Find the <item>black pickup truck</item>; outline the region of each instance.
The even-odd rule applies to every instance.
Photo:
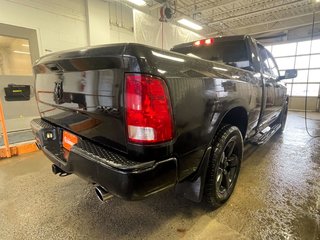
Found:
[[[233,37],[212,38],[178,45],[167,51],[135,43],[105,45],[55,53],[43,57],[37,61],[34,67],[36,78],[35,91],[41,118],[32,121],[31,125],[39,147],[53,163],[52,167],[53,173],[63,176],[73,173],[96,185],[96,193],[101,200],[106,200],[112,195],[129,200],[137,200],[175,186],[176,192],[191,200],[200,202],[204,198],[212,207],[218,207],[230,197],[236,184],[244,149],[244,143],[263,143],[275,133],[283,131],[288,109],[288,98],[285,87],[279,80],[296,77],[296,70],[287,70],[284,76],[280,76],[277,65],[271,54],[259,43],[249,36],[231,36]]]

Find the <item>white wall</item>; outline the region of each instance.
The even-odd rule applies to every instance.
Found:
[[[191,31],[169,23],[163,23],[159,22],[158,18],[156,18],[136,10],[134,10],[134,26],[135,30],[134,33],[136,42],[143,43],[165,49],[169,49],[175,45],[186,42],[197,40],[204,37],[200,35]]]
[[[87,35],[86,20],[84,0],[70,0],[66,1],[62,0],[0,0],[0,23],[22,27],[36,30],[37,34],[39,50],[39,56],[44,55],[52,51],[57,51],[85,46],[87,45]],[[33,93],[30,101],[22,102],[8,102],[4,100],[4,88],[8,83],[33,85],[33,76],[18,77],[1,75],[0,78],[1,81],[0,94],[3,104],[7,127],[8,131],[15,131],[30,128],[30,123],[31,119],[38,117],[38,113]],[[0,31],[0,35],[4,33]],[[31,59],[34,61],[37,59]]]
[[[48,0],[0,0],[0,22],[7,24],[29,28],[37,30],[40,55],[44,55],[50,51],[56,51],[79,47],[87,45],[87,38],[86,21],[84,0],[70,0],[66,1],[62,0],[56,0],[52,1]]]
[[[86,0],[87,8],[87,13],[88,41],[88,45],[95,45],[104,44],[108,42],[109,42],[110,31],[109,16],[108,5],[107,3],[100,0]]]
[[[157,18],[153,17],[132,9],[118,2],[107,2],[99,0],[0,0],[0,22],[7,24],[29,28],[37,30],[40,53],[40,56],[51,52],[81,47],[89,45],[93,45],[120,42],[139,42],[161,47],[161,40],[160,23]],[[201,36],[183,28],[168,23],[164,23],[164,48],[168,49],[177,43],[199,39]],[[148,34],[148,38],[144,37]]]
[[[305,109],[305,97],[297,96],[291,96],[289,99],[289,110],[298,111],[304,111]],[[319,111],[319,98],[317,97],[308,97],[307,102],[307,110],[310,111]]]

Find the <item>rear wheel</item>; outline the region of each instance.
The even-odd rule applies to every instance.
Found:
[[[240,131],[237,127],[229,125],[224,125],[218,132],[214,140],[212,153],[207,172],[204,192],[207,203],[213,208],[217,208],[227,201],[231,195],[234,189],[238,176],[243,155],[243,139]]]

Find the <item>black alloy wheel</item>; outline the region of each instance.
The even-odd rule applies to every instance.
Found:
[[[205,187],[204,192],[206,201],[211,207],[216,208],[220,206],[228,200],[232,193],[236,184],[237,179],[239,174],[241,163],[243,156],[243,139],[240,131],[237,127],[229,125],[225,125],[220,129],[215,137],[212,150],[212,155],[209,164],[206,179]]]
[[[235,181],[234,181],[237,175],[237,170],[240,166],[239,158],[236,153],[235,150],[236,140],[234,136],[225,146],[224,151],[222,152],[218,167],[218,170],[216,182],[216,188],[219,189],[219,194],[220,194],[222,198],[224,194],[226,194]]]

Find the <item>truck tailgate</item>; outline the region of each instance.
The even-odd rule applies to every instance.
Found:
[[[119,151],[126,152],[126,135],[123,112],[123,99],[121,93],[123,92],[124,66],[122,54],[126,44],[117,44],[103,47],[57,53],[49,55],[40,59],[33,68],[36,76],[36,95],[38,102],[39,111],[42,118],[75,134]]]

